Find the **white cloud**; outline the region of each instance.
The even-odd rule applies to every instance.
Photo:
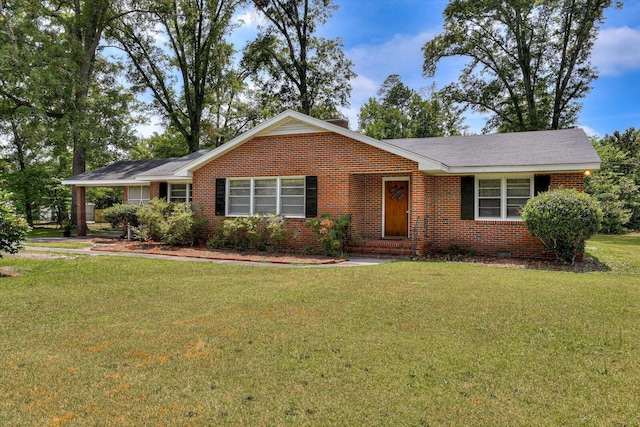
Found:
[[[600,137],[600,136],[599,132],[592,128],[588,126],[580,124],[578,127],[583,129],[586,134],[590,137]]]
[[[602,29],[595,43],[592,56],[592,62],[598,69],[602,75],[608,75],[615,76],[631,70],[640,70],[640,41],[640,29],[633,29],[626,26],[623,27]]]

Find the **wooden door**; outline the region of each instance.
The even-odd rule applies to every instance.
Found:
[[[385,181],[384,187],[385,199],[384,237],[408,237],[408,219],[409,197],[409,181]]]

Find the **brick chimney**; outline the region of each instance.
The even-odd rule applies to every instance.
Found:
[[[340,118],[336,118],[338,119],[329,119],[325,121],[334,125],[339,126],[346,129],[349,129],[349,123],[348,119]]]

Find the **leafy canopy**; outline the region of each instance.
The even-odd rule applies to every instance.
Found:
[[[604,11],[613,4],[611,0],[505,0],[451,0],[444,12],[444,32],[424,45],[424,75],[432,78],[441,59],[448,57],[462,56],[471,59],[462,71],[457,83],[450,84],[446,89],[454,100],[468,106],[481,113],[491,114],[484,131],[519,131],[566,128],[575,125],[581,105],[580,101],[591,89],[591,84],[597,77],[597,72],[589,62],[593,45],[599,30],[598,25],[604,22]],[[616,7],[621,7],[621,2],[616,2]]]
[[[410,138],[416,138],[458,135],[463,131],[461,109],[457,107],[447,98],[438,93],[431,87],[426,98],[404,84],[399,75],[394,74],[387,77],[378,91],[378,98],[370,98],[368,102],[361,107],[359,114],[359,130],[368,136],[379,139]]]

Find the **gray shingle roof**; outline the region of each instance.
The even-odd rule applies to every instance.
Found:
[[[600,163],[599,158],[589,139],[582,129],[568,129],[566,130],[540,131],[483,135],[454,136],[450,137],[384,140],[388,143],[452,167],[525,166]]]
[[[69,177],[64,181],[134,181],[136,177],[153,176],[162,176],[171,175],[176,169],[193,160],[207,153],[210,150],[201,150],[179,158],[152,159],[150,160],[130,160],[118,161],[110,165],[97,169],[89,171]]]

